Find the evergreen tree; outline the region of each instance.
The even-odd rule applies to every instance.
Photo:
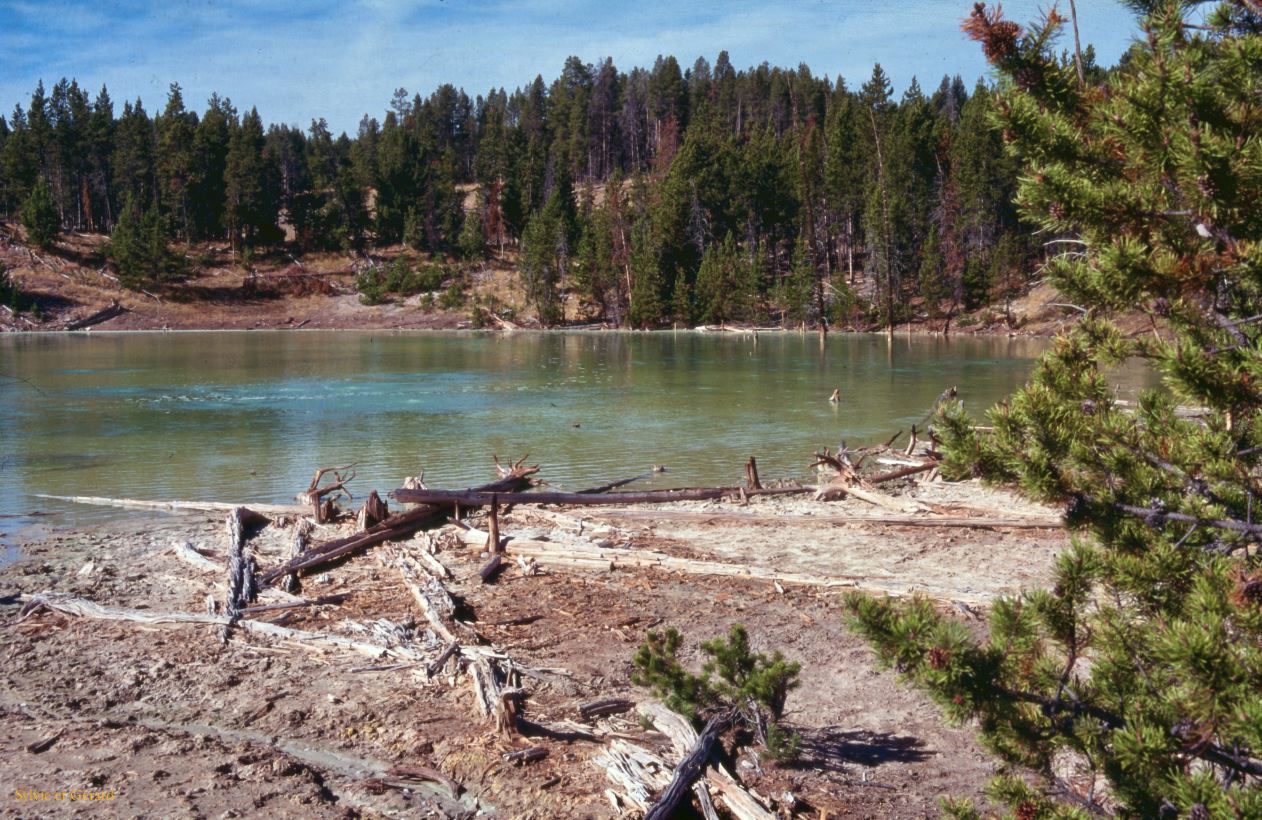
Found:
[[[483,204],[480,199],[475,207],[464,213],[463,224],[459,236],[458,242],[461,255],[464,259],[472,261],[480,261],[486,257],[486,244],[483,229]]]
[[[224,176],[225,196],[225,212],[234,242],[240,241],[242,248],[251,249],[261,243],[273,242],[279,239],[280,233],[277,223],[279,207],[279,175],[274,163],[264,154],[265,140],[261,119],[256,108],[242,117],[240,125],[232,131],[227,151]]]
[[[991,788],[1021,818],[1084,816],[1084,810],[1138,817],[1259,817],[1262,809],[1262,527],[1253,521],[1262,455],[1262,324],[1262,224],[1256,204],[1262,197],[1261,14],[1252,2],[1224,2],[1192,28],[1179,1],[1154,0],[1144,25],[1148,34],[1101,87],[1081,86],[1072,63],[1051,53],[1057,15],[1025,31],[979,4],[965,25],[1009,83],[995,104],[1009,147],[1024,164],[1017,204],[1047,235],[1073,239],[1048,265],[1049,280],[1089,316],[1056,341],[1027,386],[988,414],[995,432],[982,434],[960,410],[946,410],[938,420],[950,474],[1013,481],[1034,497],[1063,504],[1076,541],[1057,561],[1053,586],[996,602],[985,639],[922,600],[906,605],[852,595],[847,604],[884,659],[930,692],[956,720],[976,719],[987,744],[1010,764],[1035,768],[1050,782],[1045,794],[1011,771]],[[1131,407],[1116,403],[1107,368],[1132,356],[1147,361],[1163,381]],[[1153,320],[1154,333],[1124,334],[1110,319],[1122,311],[1141,311]],[[1180,401],[1201,407],[1194,418],[1176,411]],[[1071,782],[1055,780],[1067,763],[1077,771]],[[956,816],[975,816],[974,808],[952,802]],[[1075,807],[1049,798],[1052,792],[1075,801]]]
[[[104,249],[107,256],[115,265],[120,284],[129,289],[138,290],[150,284],[159,284],[169,279],[175,268],[173,258],[168,249],[160,215],[157,206],[152,203],[142,211],[133,199],[128,198],[123,204],[117,223]]]
[[[26,230],[28,241],[37,248],[50,249],[60,232],[60,219],[47,183],[41,176],[22,206],[21,221]]]
[[[196,116],[186,111],[179,83],[172,83],[166,107],[156,122],[158,158],[157,162],[161,205],[172,234],[189,237],[191,219],[190,184],[193,173],[193,143],[197,120]]]

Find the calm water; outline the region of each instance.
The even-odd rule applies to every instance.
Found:
[[[755,455],[763,477],[804,476],[814,447],[873,442],[921,420],[944,387],[957,384],[967,407],[978,412],[1022,383],[1046,343],[1040,340],[896,338],[891,345],[883,336],[833,336],[821,352],[817,336],[791,333],[748,335],[679,333],[627,334],[602,333],[479,335],[372,332],[213,333],[18,335],[0,337],[0,373],[26,381],[0,380],[0,459],[7,489],[0,497],[0,531],[11,531],[34,509],[58,513],[57,523],[121,514],[32,498],[33,493],[104,495],[139,498],[285,502],[305,486],[316,466],[358,462],[357,498],[371,489],[389,490],[423,468],[430,487],[463,487],[493,478],[491,457],[531,456],[550,483],[573,491],[665,465],[669,472],[642,486],[708,485],[741,481],[745,458]],[[842,391],[839,405],[826,401],[834,387]]]

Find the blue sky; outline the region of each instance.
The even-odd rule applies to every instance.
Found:
[[[593,2],[562,0],[310,0],[300,3],[247,0],[0,0],[0,111],[28,101],[38,79],[50,86],[63,76],[77,79],[94,93],[105,83],[119,111],[123,100],[140,96],[151,114],[162,109],[170,82],[181,83],[187,105],[200,111],[212,91],[228,97],[241,109],[257,106],[265,122],[285,122],[305,128],[313,117],[325,116],[335,131],[353,131],[364,112],[380,117],[397,87],[426,95],[443,81],[464,87],[471,97],[492,87],[514,88],[540,74],[551,82],[571,53],[590,63],[609,55],[621,70],[651,63],[658,54],[674,54],[686,68],[700,55],[712,61],[725,48],[735,66],[808,64],[815,73],[845,77],[853,86],[865,79],[879,60],[901,93],[913,76],[932,89],[945,73],[962,75],[969,86],[987,70],[979,49],[959,32],[958,23],[972,5],[968,0],[762,0],[649,0]],[[1103,64],[1113,63],[1138,31],[1132,15],[1114,0],[1077,0],[1083,40],[1094,44]],[[1025,22],[1051,1],[1011,0],[1003,5],[1008,17]]]

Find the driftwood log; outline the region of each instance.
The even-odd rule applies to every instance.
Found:
[[[776,815],[764,807],[754,796],[744,789],[724,765],[712,759],[704,773],[706,783],[715,790],[736,820],[775,820]],[[688,720],[655,701],[647,701],[637,706],[640,714],[652,721],[654,728],[666,735],[671,741],[676,755],[685,756],[698,742],[697,732]]]
[[[278,578],[328,563],[356,551],[389,540],[408,536],[428,523],[445,518],[452,506],[452,501],[426,504],[405,512],[393,515],[360,533],[315,546],[304,553],[263,574],[260,581],[264,585],[274,583]],[[501,491],[511,493],[528,487],[531,482],[529,476],[538,471],[538,467],[516,468],[497,481],[465,492],[494,494]]]
[[[605,493],[517,492],[496,492],[484,489],[456,491],[442,490],[408,490],[400,488],[390,494],[400,502],[435,504],[458,504],[464,507],[484,506],[490,504],[494,498],[504,504],[551,504],[581,506],[585,505],[598,506],[628,504],[668,503],[678,501],[712,500],[740,494],[743,489],[747,496],[803,494],[814,491],[809,488],[792,487],[755,490],[745,490],[741,487],[723,487],[719,488],[689,488],[639,492]]]
[[[929,528],[996,529],[1060,529],[1065,526],[1062,518],[1055,516],[1037,515],[1004,517],[991,515],[973,516],[863,515],[764,516],[733,511],[703,512],[684,510],[660,510],[646,511],[629,509],[623,510],[600,510],[600,517],[608,519],[695,522],[717,522],[771,526],[789,525],[794,526],[816,525],[827,526],[859,524]]]
[[[693,783],[700,777],[707,766],[719,737],[732,723],[732,715],[728,711],[710,717],[689,754],[676,766],[672,780],[646,812],[644,820],[668,820],[674,816],[679,804],[692,789]]]
[[[202,502],[178,500],[148,500],[87,496],[66,496],[46,494],[33,494],[33,497],[87,505],[179,512],[191,511],[202,512],[232,512],[243,504],[220,502]],[[272,505],[250,503],[247,508],[253,512],[268,516],[298,515],[308,512],[307,508],[293,505]]]
[[[83,318],[67,323],[64,329],[68,332],[87,328],[107,321],[128,311],[115,299],[112,304]]]

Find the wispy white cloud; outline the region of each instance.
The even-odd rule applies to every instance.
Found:
[[[687,67],[700,55],[712,61],[725,48],[736,66],[807,63],[814,71],[861,84],[878,60],[901,90],[917,74],[924,86],[933,86],[944,73],[963,75],[968,82],[986,71],[977,47],[959,33],[958,25],[969,4],[952,0],[907,0],[896,4],[874,0],[694,0],[640,0],[626,4],[567,0],[312,0],[303,3],[254,0],[108,0],[0,1],[0,111],[28,99],[36,81],[73,77],[93,90],[106,83],[116,101],[141,95],[150,111],[161,109],[170,82],[181,82],[189,106],[198,107],[213,91],[232,98],[239,107],[257,106],[266,120],[305,126],[313,117],[326,116],[335,129],[352,131],[363,112],[382,112],[397,86],[426,94],[443,81],[463,87],[472,95],[500,86],[516,87],[541,74],[550,81],[571,53],[591,62],[609,55],[621,69],[650,64],[658,54],[673,54]],[[1103,61],[1115,60],[1136,29],[1127,12],[1111,0],[1078,0],[1084,39],[1095,43]],[[1033,18],[1045,0],[1008,0],[1004,10],[1017,21]]]

